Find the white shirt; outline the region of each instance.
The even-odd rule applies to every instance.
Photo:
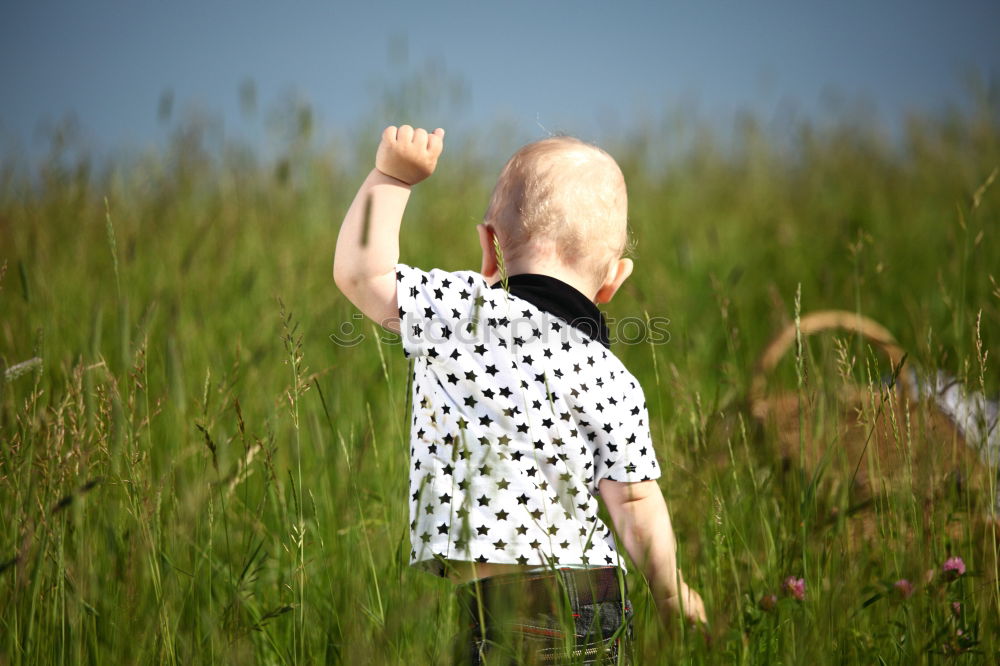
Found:
[[[661,474],[650,438],[643,390],[633,376],[600,341],[608,337],[598,310],[583,294],[553,277],[536,275],[510,276],[509,291],[491,287],[478,272],[423,271],[400,263],[395,267],[403,352],[413,360],[410,472],[411,563],[442,575],[441,559],[546,566],[621,564],[611,532],[598,516],[597,487],[602,478],[625,482],[655,479]],[[583,315],[573,326],[568,323],[575,311]]]

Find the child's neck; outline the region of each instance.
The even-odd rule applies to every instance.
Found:
[[[592,286],[591,281],[581,276],[575,271],[567,267],[563,263],[556,260],[527,260],[513,261],[508,264],[507,269],[508,275],[528,274],[540,274],[555,278],[571,286],[586,296],[589,300],[593,302],[597,292],[596,288]],[[493,276],[498,280],[500,276]]]

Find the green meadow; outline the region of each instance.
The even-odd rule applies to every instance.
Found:
[[[306,113],[268,158],[244,143],[215,141],[198,122],[179,123],[168,146],[101,161],[53,146],[53,154],[34,169],[11,159],[0,176],[0,664],[262,663],[447,664],[458,620],[451,584],[407,567],[408,365],[397,342],[362,319],[332,283],[331,262],[340,220],[373,159],[378,127],[360,128],[361,139],[317,140]],[[850,330],[801,335],[766,377],[768,401],[785,400],[780,420],[757,418],[748,397],[758,356],[780,330],[816,310],[841,309],[877,320],[895,336],[911,368],[954,376],[966,390],[996,397],[1000,382],[1000,103],[986,93],[964,110],[909,118],[893,137],[850,110],[823,122],[790,119],[779,126],[746,115],[724,133],[682,115],[651,116],[600,143],[620,161],[628,183],[636,271],[605,311],[616,322],[668,318],[669,340],[653,343],[622,328],[613,348],[644,386],[685,577],[703,595],[710,618],[708,629],[660,628],[642,579],[632,566],[627,580],[635,607],[636,663],[842,664],[993,663],[1000,661],[1000,558],[996,477],[959,433],[942,427],[935,406],[901,391],[905,371]],[[401,235],[401,260],[426,268],[479,269],[475,229],[502,163],[523,139],[499,124],[477,138],[449,132],[439,171],[414,190]],[[801,600],[784,583],[790,576],[805,581]]]

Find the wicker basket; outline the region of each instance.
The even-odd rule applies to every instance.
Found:
[[[752,415],[774,433],[777,451],[786,469],[803,467],[810,479],[822,464],[822,480],[830,492],[847,492],[849,505],[855,509],[870,507],[879,495],[900,491],[916,495],[926,510],[945,493],[987,487],[986,467],[965,443],[955,425],[929,401],[918,399],[913,372],[906,362],[906,355],[887,329],[870,319],[847,311],[817,311],[801,317],[798,327],[803,340],[808,336],[837,331],[860,335],[874,352],[881,372],[895,379],[874,381],[868,386],[846,381],[835,393],[833,401],[820,401],[814,388],[816,378],[811,378],[803,391],[768,388],[779,362],[795,348],[796,326],[790,323],[767,347],[759,359],[752,381],[749,404]],[[863,531],[870,534],[873,528],[869,511]],[[821,406],[833,403],[834,409],[824,412]]]

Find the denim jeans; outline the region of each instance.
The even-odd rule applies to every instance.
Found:
[[[632,609],[624,589],[624,580],[620,578],[611,594],[594,593],[584,570],[562,569],[541,574],[510,574],[463,584],[458,587],[460,630],[455,649],[456,664],[518,664],[631,664]],[[606,570],[602,572],[606,584],[610,572]]]

